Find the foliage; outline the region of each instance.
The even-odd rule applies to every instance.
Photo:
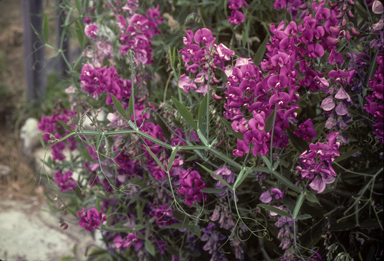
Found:
[[[70,106],[60,102],[51,116],[43,117],[38,127],[43,133],[41,141],[51,148],[52,156],[44,164],[55,171],[55,177],[45,176],[69,195],[62,208],[79,219],[79,225],[88,230],[100,229],[106,248],[88,251],[89,260],[310,260],[371,260],[382,252],[383,106],[383,76],[384,65],[381,9],[378,1],[342,1],[335,2],[275,1],[274,6],[263,1],[165,1],[99,1],[63,1],[61,7],[68,15],[63,27],[74,31],[84,51],[73,65],[69,64],[72,85],[64,91],[69,94]],[[44,39],[48,39],[49,30],[43,29]],[[75,9],[80,16],[71,17]],[[87,118],[91,125],[83,124]]]

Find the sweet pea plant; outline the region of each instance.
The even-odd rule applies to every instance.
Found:
[[[40,173],[58,187],[62,211],[72,213],[86,231],[100,230],[105,247],[87,251],[87,257],[105,260],[377,260],[383,255],[383,118],[383,80],[384,68],[382,3],[377,0],[308,1],[304,0],[277,0],[272,4],[280,21],[260,23],[255,17],[259,1],[230,0],[216,2],[217,13],[209,1],[192,1],[189,6],[183,1],[168,1],[158,5],[131,0],[115,1],[63,1],[61,7],[68,15],[63,28],[74,28],[83,52],[74,64],[68,63],[72,85],[66,89],[72,106],[66,109],[58,102],[53,115],[42,117],[39,127],[43,146],[49,145],[52,155],[44,164],[54,171],[54,177]],[[264,40],[256,46],[250,40],[257,31],[252,24],[260,25],[266,34]],[[172,15],[185,25],[170,29]],[[92,128],[84,128],[85,117],[91,121]],[[61,224],[65,230],[68,226],[64,215]],[[161,15],[166,12],[169,24]],[[235,33],[242,37],[236,43]],[[188,15],[189,8],[197,12]],[[79,16],[73,17],[76,9]]]

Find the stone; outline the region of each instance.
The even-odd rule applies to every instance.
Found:
[[[0,164],[0,176],[5,177],[6,177],[10,176],[11,172],[11,168],[9,166],[3,165]]]
[[[39,141],[38,133],[40,132],[38,128],[38,120],[34,118],[28,118],[25,123],[21,129],[20,137],[21,139],[21,150],[24,156],[28,158],[30,158],[33,152],[40,144],[41,147],[40,139]]]

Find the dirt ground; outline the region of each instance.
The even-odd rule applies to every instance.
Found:
[[[20,1],[0,1],[0,165],[7,166],[10,168],[10,175],[0,176],[0,198],[17,199],[27,198],[34,195],[34,191],[37,183],[32,169],[23,158],[20,150],[19,131],[26,116],[21,114],[21,109],[26,102],[24,73],[23,44],[22,32],[23,33]]]
[[[78,221],[74,219],[67,231],[59,227],[60,214],[49,214],[43,187],[39,183],[31,165],[23,156],[21,152],[20,135],[20,130],[26,119],[31,116],[27,103],[24,74],[23,34],[21,4],[21,0],[0,0],[0,221],[0,260],[8,261],[19,260],[27,261],[42,260],[59,260],[64,256],[73,256],[72,249],[76,243],[84,254],[85,242],[93,242],[89,233],[85,233],[77,224]],[[47,0],[43,3],[46,12],[51,16],[50,25],[52,38],[50,42],[55,43],[54,34],[55,29],[53,7],[55,0]],[[52,51],[46,50],[46,56],[52,55]]]

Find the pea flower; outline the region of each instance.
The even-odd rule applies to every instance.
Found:
[[[86,231],[91,231],[96,229],[100,226],[103,221],[106,221],[106,216],[103,215],[101,211],[99,213],[96,208],[93,208],[87,211],[83,208],[82,211],[77,211],[77,217],[80,218],[79,224],[80,226],[85,228]]]

